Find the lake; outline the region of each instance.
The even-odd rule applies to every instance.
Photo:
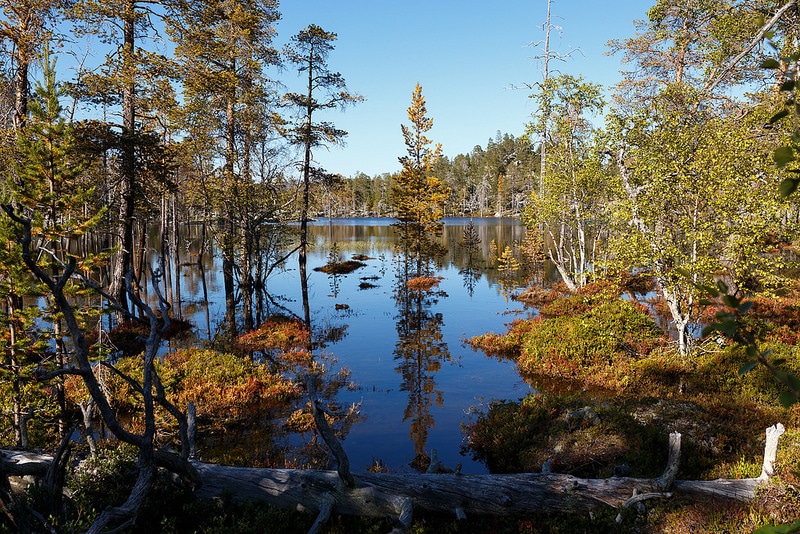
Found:
[[[485,218],[472,220],[480,241],[470,261],[478,269],[464,272],[470,257],[460,243],[470,219],[445,219],[442,243],[448,251],[437,269],[442,282],[428,297],[410,305],[396,298],[396,270],[395,238],[390,219],[321,219],[309,225],[309,294],[313,329],[335,329],[342,334],[321,349],[325,356],[335,358],[337,366],[350,370],[349,387],[339,390],[337,401],[342,407],[360,403],[361,419],[350,428],[343,443],[354,471],[363,471],[378,458],[391,472],[409,471],[416,456],[437,449],[439,459],[450,468],[461,462],[464,473],[486,473],[486,467],[459,453],[464,439],[461,426],[493,399],[520,399],[531,390],[518,375],[515,363],[489,358],[464,344],[465,339],[481,333],[505,331],[505,324],[529,313],[523,305],[509,298],[518,284],[501,278],[498,269],[487,269],[493,241],[499,250],[524,238],[525,228],[515,219]],[[216,256],[206,276],[209,306],[202,305],[203,293],[194,268],[183,268],[181,295],[183,315],[210,337],[224,318],[224,300],[220,261]],[[296,255],[268,280],[268,292],[275,297],[275,307],[302,317],[302,305]],[[333,245],[343,261],[362,254],[364,266],[347,275],[329,275],[312,269],[328,263]]]

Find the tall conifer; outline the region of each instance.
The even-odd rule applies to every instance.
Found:
[[[425,135],[433,127],[433,119],[428,117],[426,104],[421,85],[417,84],[412,95],[412,101],[407,111],[410,125],[401,125],[403,135],[408,155],[398,158],[402,168],[392,188],[393,202],[398,221],[395,225],[398,229],[401,244],[409,262],[408,266],[414,268],[413,276],[422,276],[428,274],[428,265],[430,260],[441,253],[440,246],[435,239],[441,235],[443,225],[440,220],[444,212],[444,204],[450,193],[449,188],[432,174],[434,164],[441,155],[441,143],[431,147],[432,141]]]
[[[314,122],[314,113],[328,109],[343,108],[350,104],[362,101],[364,97],[348,92],[344,78],[340,73],[329,71],[327,60],[337,35],[312,24],[300,31],[285,50],[286,57],[307,80],[305,93],[288,93],[285,97],[286,102],[297,111],[297,124],[287,129],[287,136],[292,144],[303,147],[303,159],[301,169],[303,185],[300,213],[301,232],[299,248],[299,266],[303,298],[305,322],[310,325],[310,312],[308,302],[307,271],[306,267],[307,229],[311,181],[315,178],[319,179],[327,177],[323,170],[312,167],[312,152],[314,148],[343,142],[348,132],[337,128],[330,122]]]

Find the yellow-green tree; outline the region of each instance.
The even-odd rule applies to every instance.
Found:
[[[548,131],[546,142],[548,154],[539,192],[531,195],[522,219],[528,227],[540,229],[544,236],[545,252],[556,267],[564,283],[573,291],[587,283],[597,262],[598,246],[609,229],[611,180],[604,171],[598,146],[598,133],[588,118],[602,111],[604,104],[601,87],[570,75],[561,75],[547,79],[533,98],[540,104],[538,125],[529,125],[529,132]]]
[[[617,89],[616,106],[608,127],[616,146],[614,152],[624,199],[614,208],[621,221],[611,247],[621,268],[650,270],[670,314],[681,353],[687,354],[691,347],[690,325],[697,319],[698,284],[711,284],[724,277],[732,291],[755,291],[777,271],[777,256],[768,253],[768,229],[779,227],[782,208],[776,203],[778,178],[771,161],[769,133],[762,128],[770,115],[752,102],[735,98],[728,89],[761,75],[751,68],[753,56],[738,64],[735,60],[763,22],[763,16],[743,3],[716,0],[688,3],[671,0],[659,0],[639,26],[636,37],[612,44],[633,66]]]
[[[426,104],[421,85],[417,84],[412,95],[412,101],[407,111],[410,125],[401,125],[403,135],[408,155],[398,158],[402,168],[392,187],[392,199],[398,221],[395,225],[399,233],[400,242],[407,259],[407,268],[413,267],[415,271],[412,276],[422,276],[428,274],[430,260],[441,253],[440,246],[436,240],[442,231],[441,219],[444,212],[444,204],[450,193],[449,188],[432,174],[433,165],[441,155],[441,143],[431,147],[432,141],[425,135],[433,127],[433,119],[428,117]]]

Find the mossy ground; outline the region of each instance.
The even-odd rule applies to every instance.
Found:
[[[780,442],[778,476],[754,503],[720,501],[697,503],[682,497],[647,503],[647,512],[636,517],[636,532],[744,532],[760,526],[800,520],[800,500],[794,485],[800,460],[797,441],[799,408],[784,409],[779,402],[780,388],[772,375],[760,367],[742,376],[738,372],[747,359],[742,349],[718,339],[700,341],[689,355],[681,355],[657,327],[650,308],[623,296],[634,292],[610,283],[593,284],[575,295],[537,291],[524,298],[540,307],[537,318],[513,322],[506,333],[481,335],[468,341],[474,346],[498,357],[513,359],[538,393],[519,400],[496,403],[468,425],[465,450],[497,472],[539,471],[546,460],[554,471],[584,477],[608,477],[618,470],[635,477],[657,477],[665,468],[669,432],[682,433],[682,460],[678,479],[746,478],[760,475],[765,428],[781,421],[789,430]],[[769,302],[760,299],[749,318],[768,348],[795,374],[800,366],[793,332],[798,318],[796,298]],[[713,308],[705,311],[713,318]]]

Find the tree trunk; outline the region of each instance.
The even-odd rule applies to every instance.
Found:
[[[172,302],[173,308],[172,307],[173,315],[179,319],[183,319],[182,310],[181,285],[181,266],[180,239],[178,225],[178,199],[176,193],[172,193],[171,198],[172,225],[171,226],[171,243],[173,264],[174,292],[174,298]]]
[[[201,498],[217,498],[226,494],[236,501],[261,501],[277,507],[324,515],[331,513],[372,517],[399,516],[402,524],[408,526],[412,508],[437,513],[451,513],[460,518],[472,515],[507,515],[549,512],[587,513],[608,508],[624,508],[645,499],[668,497],[679,494],[699,500],[719,497],[743,501],[753,500],[757,486],[773,474],[778,440],[785,430],[782,424],[767,428],[765,454],[761,477],[756,478],[697,481],[674,480],[680,458],[680,433],[671,433],[669,461],[663,475],[655,479],[616,477],[601,479],[583,479],[564,474],[534,473],[495,475],[362,473],[353,475],[354,486],[349,488],[337,471],[321,471],[235,467],[192,462],[203,484],[194,493]],[[16,451],[2,451],[0,470],[4,475],[43,475],[51,461],[52,457]]]
[[[235,262],[237,211],[239,190],[238,183],[239,177],[235,174],[236,148],[236,89],[232,88],[232,93],[226,98],[225,152],[224,175],[225,179],[230,185],[230,197],[227,203],[227,217],[225,221],[222,252],[223,260],[222,266],[226,306],[226,325],[229,335],[235,335],[237,330],[236,325],[236,307],[234,275],[235,271]],[[232,59],[229,66],[231,73],[236,71],[236,61]]]
[[[121,140],[122,148],[122,162],[120,186],[120,198],[118,227],[119,249],[115,261],[110,293],[122,309],[127,309],[128,301],[125,280],[126,275],[131,266],[133,242],[133,216],[135,208],[134,196],[135,170],[135,72],[135,0],[126,0],[123,10],[123,44],[122,55],[124,79],[122,92],[123,124]],[[117,312],[118,323],[124,321],[124,314]]]
[[[690,342],[688,334],[688,327],[691,315],[691,311],[693,299],[688,299],[687,310],[682,310],[680,306],[680,302],[677,295],[669,289],[666,281],[659,279],[657,282],[662,296],[667,304],[676,330],[679,352],[682,356],[689,354]]]
[[[657,488],[657,479],[616,478],[600,479],[580,479],[569,475],[532,473],[503,475],[405,474],[365,473],[355,474],[356,488],[347,489],[336,471],[315,471],[245,468],[195,463],[204,485],[196,492],[198,496],[211,498],[227,494],[238,500],[260,500],[275,506],[318,513],[326,497],[333,497],[335,513],[379,517],[396,514],[401,497],[410,498],[416,508],[430,512],[456,513],[457,509],[467,515],[506,515],[551,512],[583,513],[611,507],[622,507],[633,495],[634,488],[640,493],[654,493],[665,497],[669,495]],[[672,490],[676,493],[685,493],[700,498],[716,496],[740,500],[752,500],[758,479],[703,481],[675,481]]]

